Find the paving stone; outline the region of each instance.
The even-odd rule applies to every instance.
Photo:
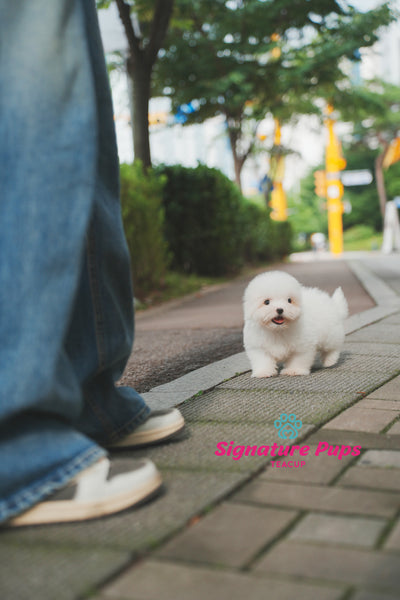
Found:
[[[257,470],[262,466],[267,464],[270,458],[264,455],[251,455],[250,449],[245,456],[245,449],[249,446],[256,452],[257,447],[274,444],[278,439],[276,430],[272,424],[240,423],[196,423],[194,427],[186,427],[186,439],[177,443],[172,443],[136,451],[135,456],[140,457],[145,456],[151,458],[158,465],[164,468],[178,468],[186,470],[238,471],[248,474]],[[303,425],[300,435],[296,443],[312,431],[312,425]],[[221,450],[220,443],[226,444]],[[285,445],[293,443],[285,440]],[[219,454],[225,450],[225,454]]]
[[[28,546],[34,553],[36,547],[45,544],[61,544],[67,547],[73,546],[102,548],[103,546],[110,550],[128,550],[131,556],[136,556],[153,548],[156,544],[181,528],[193,517],[212,503],[220,500],[242,481],[244,477],[234,473],[210,473],[169,471],[161,470],[167,493],[136,509],[123,512],[108,518],[65,525],[53,525],[2,531],[0,541],[5,544]],[[53,576],[49,567],[44,563],[40,571],[43,585],[45,585],[46,578]],[[20,562],[15,562],[14,569],[18,571]],[[94,576],[93,582],[98,581]],[[13,563],[9,561],[9,567]]]
[[[391,531],[384,545],[384,550],[389,550],[400,551],[400,521],[397,521],[397,522]]]
[[[338,367],[333,367],[328,369],[323,369],[312,373],[306,376],[291,377],[281,375],[269,378],[252,378],[250,373],[246,373],[221,384],[219,388],[230,389],[255,390],[286,391],[295,394],[299,393],[300,387],[303,393],[346,394],[354,394],[354,399],[366,395],[385,383],[391,375],[386,372],[376,371],[354,372],[350,370],[342,370]]]
[[[392,271],[387,269],[387,263],[391,261],[381,254],[381,261],[374,255],[371,261],[370,256],[364,256],[362,261],[358,260],[350,260],[348,263],[352,270],[362,284],[365,289],[378,306],[391,306],[394,313],[399,304],[399,299],[395,291],[396,287],[392,286],[392,277],[397,283],[398,273],[397,269]],[[393,257],[397,262],[397,257]]]
[[[163,392],[155,392],[151,391],[147,392],[141,394],[146,403],[153,410],[161,410],[175,407],[193,396],[197,393],[195,390],[187,391],[189,390],[177,390],[179,391]]]
[[[379,305],[381,306],[376,306],[351,315],[345,320],[344,326],[345,334],[348,335],[359,330],[364,327],[371,325],[371,323],[379,321],[393,314],[396,310],[393,305]]]
[[[364,516],[393,517],[400,506],[398,494],[388,492],[357,490],[328,486],[291,484],[263,480],[258,478],[245,486],[232,497],[232,501],[245,502],[271,506],[317,511],[357,515]]]
[[[357,406],[352,406],[327,423],[322,429],[353,431],[358,431],[372,433],[378,433],[383,430],[386,426],[396,418],[392,411],[364,408]]]
[[[387,431],[387,435],[400,435],[400,421],[398,421],[392,425]]]
[[[386,301],[389,305],[398,310],[400,290],[400,282],[398,266],[397,264],[395,268],[389,267],[388,269],[387,261],[388,255],[381,255],[381,259],[385,262],[378,267],[375,266],[375,272],[382,281],[383,279],[389,291],[386,295]],[[398,263],[398,255],[397,253],[393,257]],[[392,292],[392,296],[390,299],[390,290]],[[367,265],[370,266],[371,262]]]
[[[398,312],[386,318],[384,322],[387,325],[392,325],[392,324],[396,325],[400,325],[400,313]]]
[[[400,412],[400,396],[397,401],[395,400],[382,400],[369,397],[365,399],[358,401],[356,406],[359,408],[365,408],[376,409],[391,410],[396,412]]]
[[[334,544],[356,546],[368,548],[373,547],[386,524],[386,520],[378,519],[355,517],[348,517],[333,515],[315,514],[312,513],[305,516],[290,533],[288,539],[302,541],[307,541],[322,542],[328,544]]]
[[[371,590],[360,590],[355,593],[356,594],[351,596],[351,600],[400,600],[398,595],[395,596],[391,594],[384,593],[378,590],[373,591]]]
[[[165,558],[183,560],[235,567],[240,567],[244,565],[261,549],[272,540],[295,519],[298,513],[293,511],[273,509],[229,503],[223,503],[211,513],[164,545],[157,555]]]
[[[371,398],[376,398],[390,400],[400,400],[400,376],[396,377],[374,391],[368,396]]]
[[[313,598],[320,600],[341,600],[344,588],[299,582],[290,582],[238,573],[233,573],[229,571],[180,565],[168,562],[149,560],[128,571],[114,582],[106,587],[98,600],[203,600],[207,598],[222,600],[242,600],[247,597],[253,600],[266,600],[266,591],[270,600],[309,600]]]
[[[382,434],[359,432],[336,430],[323,429],[307,438],[307,443],[314,445],[324,441],[334,445],[342,445],[359,446],[363,449],[373,448],[378,449],[389,449],[393,450],[400,449],[400,436],[392,435],[390,436]]]
[[[340,461],[324,454],[315,456],[315,451],[318,446],[310,446],[310,450],[305,460],[305,466],[298,468],[276,468],[269,465],[259,476],[260,479],[264,479],[276,481],[288,481],[291,483],[306,483],[327,484],[337,477],[339,473],[347,467],[350,462],[354,460],[354,456],[344,456]]]
[[[145,456],[152,459],[159,467],[172,468],[233,472],[238,471],[248,474],[257,470],[269,461],[269,456],[260,456],[244,455],[235,461],[232,455],[215,455],[218,443],[227,442],[226,451],[229,446],[230,442],[234,442],[232,448],[239,447],[235,452],[237,457],[241,451],[240,447],[270,445],[277,441],[277,432],[273,425],[249,423],[244,422],[240,424],[232,423],[196,423],[194,427],[188,428],[188,438],[178,444],[171,444],[148,448],[135,452],[136,456]],[[304,425],[301,431],[301,435],[305,435],[313,428],[308,425]]]
[[[391,343],[396,344],[399,340],[399,327],[395,325],[391,324],[377,323],[361,329],[349,335],[347,339],[351,342],[358,341],[362,341],[373,342],[378,339],[380,343]]]
[[[367,466],[387,468],[395,468],[400,469],[400,451],[380,450],[369,450],[359,459],[358,464],[360,466]]]
[[[400,372],[400,357],[388,355],[382,356],[375,354],[361,355],[349,352],[347,349],[341,353],[339,361],[333,368],[339,371],[345,371],[350,370],[354,372],[371,371],[384,371],[388,376]],[[321,364],[320,368],[323,368]]]
[[[398,592],[400,588],[400,573],[398,556],[391,555],[383,552],[331,547],[318,544],[303,544],[292,541],[283,541],[258,561],[255,566],[255,571],[265,573],[269,575],[276,574],[312,578],[329,582],[339,582],[360,585],[367,585],[378,586],[383,590],[394,591]]]
[[[249,390],[244,394],[242,390],[233,389],[218,388],[202,396],[186,402],[179,407],[187,421],[215,421],[240,423],[245,422],[249,423],[253,422],[258,423],[268,422],[273,423],[284,412],[288,414],[293,413],[305,423],[318,424],[327,420],[354,401],[354,394],[320,394],[304,393],[300,390],[295,395],[291,392],[263,390]]]
[[[225,378],[232,377],[237,373],[248,370],[250,367],[245,351],[213,363],[195,370],[173,381],[156,387],[151,390],[153,392],[173,392],[185,390],[199,392],[197,391],[208,389],[220,383]]]
[[[347,470],[337,482],[337,486],[369,488],[383,490],[400,491],[400,470],[362,467],[355,466]]]
[[[349,336],[347,336],[343,348],[345,353],[356,354],[370,356],[391,356],[400,358],[400,345],[396,344],[388,344],[377,342],[356,342],[349,341]]]
[[[15,545],[5,542],[1,536],[0,543],[0,592],[2,600],[33,600],[74,600],[78,597],[82,597],[92,586],[94,581],[103,582],[114,573],[127,566],[130,561],[129,553],[110,550],[105,540],[97,547],[64,546],[56,544],[49,544],[32,546],[23,542]]]

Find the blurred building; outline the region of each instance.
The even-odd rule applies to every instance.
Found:
[[[400,86],[400,22],[396,21],[382,33],[380,40],[371,48],[362,50],[362,62],[360,66],[360,72],[362,79],[369,79],[375,77],[381,78],[389,83]],[[400,3],[397,3],[399,11],[400,9]]]

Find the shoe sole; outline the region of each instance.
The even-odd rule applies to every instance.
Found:
[[[126,439],[113,445],[106,447],[111,450],[118,449],[126,449],[164,441],[165,441],[183,429],[185,422],[183,416],[179,421],[167,426],[160,428],[131,434],[129,441]]]
[[[134,492],[130,491],[98,502],[82,502],[72,501],[42,502],[26,512],[12,519],[6,526],[14,527],[83,521],[111,515],[132,507],[142,502],[155,494],[162,487],[162,479],[160,473],[157,472],[152,479],[144,484]]]

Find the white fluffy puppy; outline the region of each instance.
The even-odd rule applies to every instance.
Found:
[[[337,362],[344,339],[344,320],[348,313],[348,305],[341,288],[337,288],[332,297],[325,292],[315,288],[303,287],[292,275],[279,271],[270,271],[257,276],[248,284],[244,296],[244,346],[251,364],[253,377],[269,377],[277,374],[277,362],[283,362],[285,367],[281,373],[285,375],[304,375],[309,374],[318,349],[321,353],[323,365],[328,368]]]

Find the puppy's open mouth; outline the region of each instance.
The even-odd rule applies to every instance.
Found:
[[[283,316],[279,316],[272,319],[272,322],[279,325],[283,324],[285,322],[285,318]]]

